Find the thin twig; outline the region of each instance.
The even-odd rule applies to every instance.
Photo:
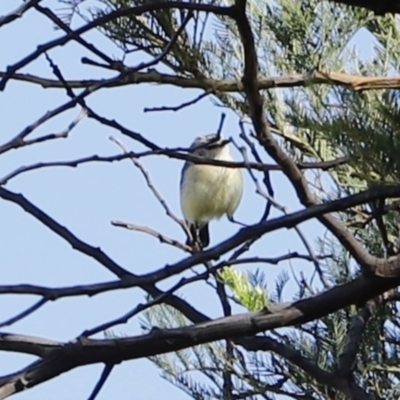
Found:
[[[121,317],[115,319],[97,326],[91,329],[84,331],[79,337],[88,337],[111,328],[116,325],[126,323],[132,318],[137,315],[141,312],[163,302],[167,298],[173,294],[174,292],[191,283],[196,282],[200,280],[207,279],[209,275],[208,270],[202,274],[193,277],[187,278],[183,278],[177,283],[168,290],[164,292],[162,292],[152,300],[144,304],[139,304]]]
[[[175,247],[190,253],[192,252],[192,248],[189,246],[174,239],[170,238],[159,232],[147,226],[144,226],[131,223],[124,222],[122,221],[112,220],[111,223],[113,226],[122,227],[127,229],[145,233],[158,239],[162,243],[168,244]]]
[[[152,150],[140,152],[132,152],[110,156],[102,156],[96,155],[84,157],[79,159],[63,161],[55,161],[34,163],[27,166],[22,166],[9,173],[0,179],[0,186],[6,183],[10,180],[23,173],[43,168],[56,167],[70,167],[74,168],[80,165],[93,162],[117,162],[132,158],[139,158],[158,155],[165,156],[169,158],[193,162],[194,163],[221,166],[228,168],[247,168],[262,171],[268,170],[271,171],[281,171],[276,165],[270,164],[261,164],[253,162],[234,162],[210,159],[199,157],[189,154],[183,154],[182,151],[189,151],[185,148],[167,149]],[[62,137],[58,134],[51,134],[32,140],[32,143],[37,143],[55,138]],[[25,145],[30,144],[30,141],[26,140]],[[314,168],[311,164],[306,168]]]
[[[71,39],[75,41],[105,61],[111,66],[115,69],[117,66],[121,67],[121,63],[116,61],[112,59],[103,52],[102,52],[96,47],[90,43],[89,43],[79,35],[74,35],[72,29],[67,25],[55,14],[48,8],[40,6],[41,5],[36,5],[36,10],[50,19],[53,23],[57,25],[57,27],[61,29],[68,34],[71,34]]]
[[[0,285],[0,295],[9,294],[35,295],[45,297],[47,300],[52,301],[65,297],[86,296],[93,296],[110,291],[116,290],[129,289],[133,283],[135,287],[136,280],[129,277],[125,278],[101,283],[82,285],[78,285],[62,287],[56,287],[56,288],[34,285],[25,284],[11,285]]]
[[[286,215],[289,215],[289,211],[287,207],[280,204],[269,194],[274,192],[273,191],[269,176],[267,172],[264,173],[264,182],[267,188],[268,192],[265,192],[261,187],[259,183],[257,178],[252,170],[248,167],[248,172],[256,187],[256,193],[260,195],[266,199],[268,203]],[[325,289],[331,288],[321,267],[317,258],[316,257],[312,247],[309,243],[305,235],[299,226],[295,225],[294,228],[301,241],[312,259],[316,271]],[[244,160],[248,165],[248,158],[246,148],[242,147],[238,149],[241,151]],[[247,137],[244,133],[244,129],[242,124],[242,132],[241,136],[244,141],[250,146],[252,145],[249,141]],[[261,159],[255,149],[253,149],[253,154],[258,162],[261,162]],[[269,212],[268,207],[265,212],[264,216],[267,216]]]
[[[185,102],[177,106],[170,106],[152,107],[148,108],[148,107],[144,108],[143,112],[150,112],[171,111],[175,111],[173,112],[179,111],[187,107],[195,104],[211,94],[213,92],[207,91],[203,93],[202,93],[193,99],[187,102]]]
[[[58,133],[46,135],[35,139],[29,140],[23,140],[37,128],[52,118],[71,108],[72,108],[76,105],[77,101],[72,100],[52,110],[47,112],[38,119],[33,123],[25,128],[13,138],[9,141],[2,145],[0,145],[0,154],[7,152],[7,151],[25,146],[43,142],[49,140],[60,138],[65,138],[71,130],[75,127],[78,122],[86,116],[85,111],[81,111],[78,117],[64,130]]]
[[[6,326],[9,326],[21,320],[34,312],[40,308],[45,304],[47,303],[48,299],[44,298],[42,298],[22,312],[11,318],[0,323],[0,328],[2,328]]]
[[[143,176],[145,180],[147,185],[154,196],[163,208],[167,215],[169,217],[179,225],[187,235],[189,234],[186,225],[183,220],[179,219],[172,211],[165,200],[154,185],[152,181],[148,172],[139,161],[136,157],[130,157],[131,160],[135,167],[137,167]],[[112,141],[120,147],[125,154],[128,154],[129,152],[125,145],[118,139],[112,136],[111,135],[110,140]]]
[[[176,1],[162,1],[155,3],[151,3],[133,7],[121,8],[115,11],[103,15],[95,19],[78,29],[74,30],[59,38],[50,41],[37,47],[36,50],[31,53],[18,62],[8,67],[0,83],[0,91],[3,91],[9,79],[11,79],[18,70],[24,67],[36,59],[41,55],[56,47],[64,45],[77,36],[79,36],[93,29],[117,18],[125,16],[129,16],[140,15],[147,12],[164,9],[183,9],[204,11],[212,12],[219,15],[232,15],[233,11],[233,7],[223,7],[205,4],[193,3],[184,3]]]
[[[95,400],[111,373],[114,366],[114,364],[106,364],[103,369],[102,373],[92,392],[88,398],[88,400]]]
[[[243,122],[241,121],[239,122],[240,132],[241,130],[240,136],[250,148],[254,158],[260,163],[262,163],[262,160],[257,151],[254,145],[247,136],[246,133]],[[246,242],[234,252],[230,258],[230,260],[235,260],[241,255],[250,250],[251,246],[261,237],[253,237]],[[274,194],[271,182],[270,183],[269,171],[265,170],[264,173],[264,182],[271,197],[273,197],[273,193]],[[261,222],[267,220],[271,210],[271,202],[267,201],[265,207],[264,211],[259,221]],[[240,147],[232,140],[234,144],[239,151],[243,156],[248,155],[242,152]],[[245,160],[244,160],[247,165],[246,158]],[[249,170],[249,167],[246,168]]]
[[[301,254],[294,252],[289,253],[278,257],[273,258],[257,257],[251,257],[231,260],[222,262],[226,265],[237,265],[251,263],[266,263],[276,265],[283,261],[294,259],[299,259],[309,261],[314,261],[314,258],[309,255]],[[320,260],[330,258],[332,255],[324,255],[320,256],[315,257]]]
[[[254,158],[257,163],[263,164],[262,159],[257,150],[254,143],[249,139],[246,133],[244,126],[243,121],[239,121],[239,126],[241,132],[239,136],[249,147]],[[264,176],[263,181],[267,190],[267,192],[270,198],[274,198],[274,192],[271,181],[269,171],[265,169],[263,176]],[[270,213],[272,204],[271,201],[267,200],[263,216],[262,215],[261,220],[267,220]]]

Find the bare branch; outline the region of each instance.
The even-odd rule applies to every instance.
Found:
[[[211,92],[210,91],[206,91],[197,96],[193,99],[187,102],[185,102],[177,106],[172,106],[152,107],[148,108],[148,107],[144,108],[144,112],[148,112],[167,111],[175,111],[173,112],[179,111],[185,108],[195,104],[211,94]]]
[[[36,6],[41,0],[29,0],[20,5],[17,9],[10,13],[6,15],[0,17],[0,27],[12,22],[17,19],[22,17],[26,11],[27,11],[31,8]]]
[[[132,318],[145,310],[163,302],[167,302],[167,298],[171,298],[174,292],[191,283],[199,281],[208,278],[210,272],[216,271],[216,267],[211,271],[206,271],[205,273],[187,278],[183,278],[169,289],[170,290],[164,292],[160,291],[152,300],[144,304],[140,303],[131,310],[122,316],[100,325],[94,328],[85,331],[80,335],[83,337],[88,337],[111,328],[116,325],[127,323]],[[195,322],[203,322],[205,319],[196,312]],[[187,315],[184,311],[182,312],[180,307],[173,305],[176,308],[186,316]],[[192,320],[194,312],[191,312],[189,319]],[[170,302],[170,304],[174,304],[177,298],[175,300]]]
[[[128,276],[120,280],[111,281],[102,283],[82,285],[78,285],[66,287],[49,287],[23,284],[15,285],[0,285],[0,295],[9,294],[35,295],[42,296],[49,301],[53,301],[64,297],[87,296],[93,296],[110,291],[128,289],[136,286],[137,280]],[[278,257],[272,258],[254,257],[225,261],[218,264],[215,268],[221,268],[226,265],[237,265],[249,263],[266,263],[276,265],[283,261],[290,259],[302,259],[308,261],[312,261],[308,255],[299,254],[295,251]],[[327,255],[322,257],[317,257],[321,259],[330,257]],[[395,297],[390,299],[395,299]]]
[[[369,77],[343,73],[333,72],[315,71],[311,73],[296,74],[278,77],[262,77],[258,78],[258,86],[260,90],[284,88],[303,87],[311,85],[335,85],[344,86],[356,91],[360,91],[386,89],[395,89],[400,87],[400,77],[387,77],[383,76]],[[243,92],[243,84],[239,81],[222,79],[220,80],[209,78],[184,77],[162,73],[153,69],[145,72],[130,71],[123,79],[110,81],[102,79],[98,80],[70,80],[66,81],[69,87],[74,88],[88,88],[92,86],[100,84],[104,87],[110,88],[128,85],[146,83],[166,84],[183,88],[202,89],[211,93],[232,92]],[[9,79],[36,84],[46,88],[64,88],[62,83],[55,79],[51,79],[30,74],[14,73]],[[4,78],[7,73],[0,71],[0,78]]]
[[[38,301],[31,306],[27,308],[27,309],[13,317],[3,322],[0,322],[0,328],[2,328],[6,326],[9,326],[21,320],[27,316],[31,314],[40,308],[45,304],[46,304],[48,300],[46,298],[42,298],[42,299]]]
[[[227,265],[237,265],[251,263],[266,263],[276,265],[281,262],[293,259],[300,259],[312,262],[314,261],[314,257],[311,256],[310,255],[300,254],[296,252],[290,252],[290,253],[277,257],[273,258],[257,257],[253,257],[230,260],[223,263]],[[314,256],[319,260],[328,258],[332,257],[329,255],[322,256]],[[1,292],[1,286],[0,288],[0,294]]]
[[[193,163],[204,164],[219,166],[223,166],[229,168],[246,168],[261,171],[280,171],[281,169],[278,165],[272,164],[265,164],[254,162],[234,162],[202,158],[189,154],[180,153],[189,149],[180,148],[172,149],[164,148],[166,149],[153,150],[141,152],[129,152],[124,154],[120,154],[112,156],[102,156],[96,155],[84,157],[79,159],[64,161],[60,161],[40,162],[18,168],[4,176],[0,180],[0,185],[3,185],[12,179],[26,172],[32,171],[44,168],[55,167],[70,167],[74,168],[80,165],[93,162],[117,162],[133,158],[139,158],[158,155],[166,156],[169,158],[193,162]],[[324,170],[344,163],[348,160],[338,160],[340,159],[325,162],[307,163],[298,164],[300,169],[322,169]],[[38,143],[60,137],[64,137],[65,131],[55,134],[51,134],[35,139],[31,141],[25,140],[23,145]]]
[[[0,197],[4,199],[12,202],[18,205],[41,222],[47,227],[59,236],[66,240],[73,248],[93,258],[106,268],[111,272],[120,278],[127,276],[133,276],[132,274],[118,265],[103,252],[100,248],[91,246],[79,239],[66,228],[62,226],[52,218],[42,211],[20,194],[17,194],[9,191],[2,187],[0,187]]]
[[[264,197],[267,201],[266,211],[265,212],[263,218],[267,218],[271,205],[286,215],[288,215],[289,211],[287,207],[282,205],[275,200],[271,182],[267,171],[264,172],[264,183],[268,190],[268,194],[262,189],[257,179],[252,170],[248,167],[248,172],[256,187],[256,193]],[[314,252],[305,235],[299,226],[295,226],[294,228],[300,239],[313,261],[315,269],[325,289],[330,287],[320,266],[319,262],[314,253]],[[258,162],[262,161],[255,148],[254,144],[246,137],[243,125],[241,123],[241,137],[250,147],[254,156]],[[241,148],[240,150],[246,163],[248,163],[247,153],[245,148]]]
[[[189,3],[185,3],[173,1],[166,2],[161,0],[160,2],[147,4],[135,7],[123,8],[100,17],[90,22],[79,29],[73,30],[65,35],[57,39],[55,39],[37,47],[37,49],[27,56],[18,62],[8,67],[0,83],[0,91],[4,90],[7,82],[9,81],[18,70],[24,67],[36,59],[41,55],[58,46],[62,46],[74,38],[79,36],[89,31],[114,19],[126,16],[140,15],[146,12],[151,11],[174,8],[179,9],[194,10],[210,12],[220,15],[232,15],[232,7],[222,7],[205,4]]]
[[[374,0],[329,0],[329,1],[341,4],[352,6],[360,7],[368,9],[372,11],[377,15],[383,15],[387,13],[400,13],[400,6],[397,2],[387,1],[379,2],[379,3]]]
[[[141,276],[134,275],[119,266],[98,248],[86,244],[39,209],[22,196],[9,191],[0,186],[0,197],[19,205],[26,211],[36,218],[79,251],[95,259],[120,278],[128,275],[135,278],[138,286],[152,284],[166,278],[182,272],[194,266],[217,258],[241,244],[254,237],[258,237],[281,228],[291,228],[302,222],[331,212],[340,211],[359,204],[378,199],[392,197],[400,197],[400,185],[388,186],[381,187],[373,187],[363,192],[334,201],[310,207],[307,209],[241,229],[237,234],[218,245],[205,251],[196,254],[175,264]],[[381,259],[368,254],[371,261],[371,266],[377,276],[390,277],[400,277],[400,256],[394,256],[387,259]]]
[[[135,167],[137,167],[145,179],[147,185],[150,190],[154,196],[163,208],[167,215],[169,217],[181,227],[186,234],[190,236],[190,234],[183,220],[179,219],[172,211],[169,207],[165,200],[157,189],[154,185],[151,179],[149,174],[136,157],[130,157],[131,160]],[[114,137],[109,138],[120,147],[125,154],[129,153],[128,149],[125,146],[121,141]]]
[[[172,238],[168,237],[161,233],[147,226],[143,226],[126,222],[114,220],[111,223],[111,224],[118,227],[121,227],[132,230],[146,233],[158,239],[161,243],[165,243],[190,253],[192,252],[192,248],[189,246]]]
[[[400,283],[399,279],[366,278],[361,276],[350,282],[338,286],[318,295],[291,303],[276,305],[272,305],[265,310],[225,317],[181,328],[167,329],[153,329],[150,333],[135,337],[107,340],[93,340],[82,337],[77,341],[55,346],[50,350],[44,345],[36,344],[43,352],[48,351],[45,358],[30,365],[21,371],[0,378],[0,398],[4,398],[18,391],[38,384],[79,366],[102,362],[107,364],[174,351],[200,344],[223,339],[228,337],[243,340],[238,338],[279,327],[301,324],[319,318],[349,305],[368,300],[375,297]],[[4,349],[4,343],[0,341],[0,350]],[[9,343],[6,348],[11,348]]]
[[[95,400],[101,389],[104,385],[106,381],[111,373],[114,366],[113,364],[106,364],[103,370],[99,380],[96,385],[91,394],[88,398],[88,400]]]
[[[58,115],[70,108],[75,106],[74,102],[71,101],[57,108],[47,112],[35,122],[27,127],[8,142],[0,146],[0,155],[10,150],[26,146],[44,142],[50,140],[61,138],[66,138],[71,131],[87,114],[86,110],[83,109],[75,119],[69,124],[67,128],[58,133],[53,133],[29,140],[24,139],[37,128],[41,125],[57,115]]]
[[[374,313],[379,303],[379,298],[368,302],[352,319],[348,332],[346,343],[341,354],[339,355],[337,373],[341,376],[348,378],[352,372],[361,343],[362,334],[370,318]]]
[[[86,296],[92,296],[109,291],[120,289],[126,289],[131,287],[130,283],[137,283],[128,276],[123,279],[101,283],[84,285],[78,285],[66,287],[53,288],[49,287],[25,284],[15,285],[0,285],[0,294],[14,294],[35,295],[42,296],[48,300],[53,301],[65,297],[72,297],[85,295]]]
[[[61,29],[68,34],[71,35],[71,39],[74,40],[105,61],[112,67],[117,69],[122,64],[112,59],[102,52],[96,47],[82,38],[80,35],[73,34],[73,30],[68,26],[59,18],[48,8],[37,5],[35,8],[42,14],[48,17],[53,23],[57,25],[57,27]]]
[[[243,76],[242,80],[244,89],[249,105],[250,114],[256,133],[257,139],[271,157],[281,166],[283,171],[293,186],[301,203],[306,207],[314,206],[320,203],[318,198],[312,193],[304,176],[291,157],[289,157],[277,142],[272,135],[266,119],[263,107],[263,98],[260,93],[257,80],[258,72],[258,63],[253,34],[246,13],[246,0],[236,0],[235,5],[235,18],[243,45],[245,62]],[[364,273],[385,275],[391,272],[379,270],[382,266],[377,267],[374,259],[350,231],[337,219],[331,215],[325,214],[316,218],[339,240],[343,246],[353,257],[361,267]]]
[[[251,338],[241,339],[240,342],[247,350],[258,351],[262,350],[267,351],[272,351],[289,361],[300,368],[315,379],[320,383],[336,389],[346,394],[351,400],[373,400],[373,398],[352,382],[348,382],[347,380],[340,376],[322,369],[317,365],[305,357],[299,352],[269,337],[255,337]]]
[[[42,338],[24,335],[20,335],[8,333],[0,333],[0,350],[4,351],[20,353],[34,355],[41,357],[45,357],[48,352],[63,345],[61,342],[54,341]]]

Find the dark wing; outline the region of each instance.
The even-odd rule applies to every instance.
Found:
[[[181,174],[180,183],[180,187],[182,187],[184,179],[184,176],[191,163],[187,161],[186,161],[182,169]]]

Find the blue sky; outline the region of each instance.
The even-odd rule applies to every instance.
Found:
[[[116,219],[149,226],[179,240],[184,240],[181,230],[165,213],[149,191],[140,173],[127,161],[112,164],[94,163],[74,168],[50,168],[26,173],[9,182],[6,188],[22,194],[89,244],[100,247],[125,268],[137,274],[146,273],[183,258],[184,254],[144,234],[110,226],[110,221]],[[0,211],[2,255],[2,284],[30,283],[57,287],[105,281],[115,279],[105,268],[78,252],[17,206],[0,200]],[[124,88],[102,90],[89,98],[88,103],[97,113],[117,121],[162,146],[188,146],[197,135],[213,132],[217,128],[222,110],[205,100],[180,112],[143,113],[145,107],[180,104],[195,97],[200,91],[152,85],[131,85]],[[1,331],[41,336],[60,341],[72,340],[84,330],[124,314],[144,299],[144,293],[137,288],[86,298],[62,299],[47,305],[29,317]],[[0,158],[0,177],[21,166],[41,161],[68,160],[95,154],[104,155],[117,154],[120,150],[109,139],[110,134],[119,137],[131,151],[142,150],[141,145],[92,120],[83,119],[67,138],[11,151]],[[10,81],[0,96],[1,121],[0,143],[4,143],[46,112],[68,100],[63,90],[42,88],[33,84]],[[155,400],[161,397],[181,400],[190,398],[159,377],[159,372],[148,360],[135,360],[118,365],[97,399],[128,399]],[[1,71],[33,50],[36,46],[61,35],[45,17],[31,10],[22,18],[0,29]],[[96,383],[103,367],[96,365],[75,370],[13,397],[19,400],[55,400],[86,399]],[[150,157],[142,160],[157,187],[173,211],[180,216],[178,188],[182,162],[164,157]],[[67,79],[110,77],[108,72],[95,67],[82,65],[79,59],[88,53],[73,42],[50,53]],[[252,254],[267,257],[275,257],[290,251],[306,252],[294,231],[280,231],[268,235],[254,247]],[[180,292],[200,310],[213,317],[222,316],[222,310],[215,295],[203,282],[188,287]],[[237,219],[250,224],[256,222],[263,212],[264,200],[256,194],[254,185],[245,171],[245,195],[236,215]],[[4,296],[0,297],[0,321],[6,320],[35,302],[39,298],[28,296]],[[280,173],[273,173],[273,182],[277,200],[292,211],[299,209],[294,192]],[[51,120],[36,130],[33,136],[62,131],[80,113],[77,107]],[[10,353],[1,355],[0,374],[5,375],[25,366],[34,358]],[[212,244],[216,244],[238,231],[238,227],[223,219],[211,225]],[[48,62],[42,57],[21,71],[53,78]],[[96,32],[92,32],[84,36],[110,55],[119,55],[118,50]],[[228,110],[223,134],[238,139],[238,118]],[[133,319],[130,323],[115,327],[113,332],[128,335],[139,335],[138,319]],[[261,265],[270,278],[272,288],[276,276],[283,270],[290,272],[289,263],[283,263],[278,266]],[[311,242],[322,230],[315,222],[301,225]],[[3,0],[0,4],[0,16],[12,10],[18,5],[13,0]],[[310,273],[311,265],[297,260],[292,266],[296,272]],[[284,297],[289,301],[296,284],[289,283]],[[168,288],[181,277],[176,277],[160,284],[161,289]],[[54,9],[61,6],[54,1],[46,1],[42,4]]]

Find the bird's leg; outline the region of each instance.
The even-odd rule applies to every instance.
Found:
[[[188,224],[190,235],[191,237],[187,239],[186,244],[192,247],[194,251],[201,251],[202,249],[202,243],[200,235],[200,231],[197,224]]]
[[[193,235],[192,228],[191,224],[187,221],[185,221],[185,225],[187,229],[186,230],[187,235],[186,244],[187,245],[191,246],[191,245],[193,241]]]
[[[209,236],[208,223],[204,225],[200,226],[199,222],[192,225],[190,225],[190,232],[192,237],[192,241],[188,241],[187,244],[192,246],[192,247],[196,244],[200,251],[209,245]]]
[[[197,224],[196,225],[194,228],[194,240],[195,244],[199,247],[200,251],[202,247],[201,242],[200,234],[200,230]]]

